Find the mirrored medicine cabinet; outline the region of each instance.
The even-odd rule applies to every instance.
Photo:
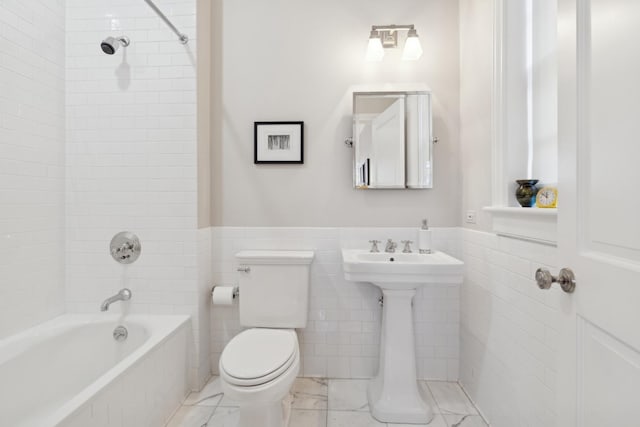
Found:
[[[432,188],[432,146],[433,142],[432,125],[431,94],[425,90],[411,92],[354,92],[353,103],[354,188],[359,189],[421,189]]]

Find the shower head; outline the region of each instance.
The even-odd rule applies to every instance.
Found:
[[[125,36],[121,36],[116,38],[110,36],[106,38],[101,42],[101,48],[104,53],[109,55],[113,55],[118,49],[121,45],[125,47],[129,46],[130,42],[129,38]]]

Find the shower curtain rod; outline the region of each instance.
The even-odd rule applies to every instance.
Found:
[[[144,0],[159,16],[173,31],[179,38],[179,41],[183,44],[187,44],[189,40],[187,35],[179,31],[173,24],[163,13],[153,2],[152,0]]]

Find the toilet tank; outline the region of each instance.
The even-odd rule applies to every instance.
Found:
[[[255,251],[242,251],[236,254],[236,258],[239,264],[239,285],[240,293],[239,304],[241,325],[247,327],[291,328],[302,328],[307,326],[309,294],[310,267],[315,252],[306,251],[253,250]]]

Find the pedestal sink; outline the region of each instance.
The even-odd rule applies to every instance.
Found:
[[[430,254],[406,253],[373,253],[360,249],[342,249],[344,276],[349,281],[368,282],[382,289],[384,299],[380,349],[380,360],[378,374],[369,384],[367,393],[369,406],[373,416],[381,422],[396,423],[425,424],[433,419],[433,411],[422,396],[417,382],[414,332],[412,310],[412,299],[419,287],[428,284],[442,284],[461,283],[463,276],[463,262],[445,253],[436,251]]]

